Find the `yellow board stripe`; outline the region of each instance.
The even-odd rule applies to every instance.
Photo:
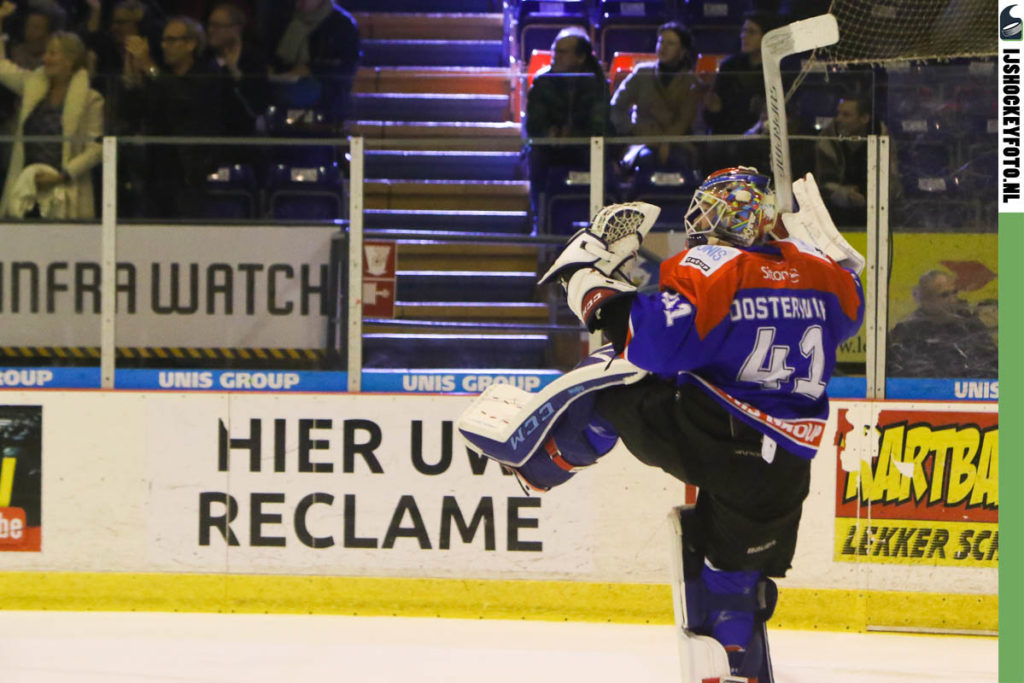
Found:
[[[972,522],[929,520],[911,520],[876,518],[869,523],[862,519],[838,517],[835,521],[834,556],[835,561],[903,564],[921,566],[945,566],[998,568],[998,524],[993,522]]]
[[[6,609],[93,611],[153,611],[305,614],[509,619],[662,624],[673,623],[671,590],[668,585],[534,581],[493,581],[481,580],[137,573],[0,572],[0,603]],[[887,627],[938,629],[958,631],[996,631],[998,627],[998,596],[849,590],[782,588],[771,627],[810,630],[862,631]]]

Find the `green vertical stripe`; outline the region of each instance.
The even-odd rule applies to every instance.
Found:
[[[1021,350],[1024,345],[1024,268],[1021,261],[1024,256],[1024,214],[1000,214],[999,219],[999,369],[1000,381],[999,412],[1006,420],[1000,420],[1001,451],[1010,455],[1001,459],[999,525],[1004,541],[1000,546],[999,568],[1000,616],[1000,681],[1024,681],[1024,649],[1021,645],[1024,634],[1024,545],[1021,541],[1024,482],[1024,467],[1016,452],[1024,446],[1022,435],[1024,411]]]

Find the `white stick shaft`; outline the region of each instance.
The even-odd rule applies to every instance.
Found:
[[[767,118],[769,126],[772,171],[775,183],[777,209],[779,213],[792,211],[792,177],[785,106],[785,97],[781,74],[781,60],[787,56],[833,44],[839,40],[838,26],[835,17],[829,13],[777,28],[765,34],[762,40],[762,59],[766,96]]]

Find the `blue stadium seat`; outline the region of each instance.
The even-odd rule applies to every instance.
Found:
[[[605,65],[610,63],[615,52],[654,52],[657,41],[657,28],[668,20],[668,11],[663,1],[659,0],[641,1],[602,0],[599,5],[599,14],[597,28],[599,58]]]
[[[699,25],[689,26],[693,37],[694,44],[693,48],[695,53],[726,54],[738,53],[740,46],[738,26],[717,24],[719,25]]]
[[[682,20],[689,26],[704,24],[729,24],[738,29],[742,21],[742,14],[751,8],[751,2],[747,0],[685,0],[681,3],[680,12]]]
[[[662,210],[654,229],[685,230],[683,220],[694,190],[703,181],[703,174],[696,168],[666,168],[653,169],[647,172],[637,172],[634,176],[626,198],[632,201],[645,201],[659,206]]]
[[[538,229],[541,234],[572,234],[575,230],[575,224],[588,222],[590,216],[589,209],[590,175],[588,170],[558,166],[548,167],[547,181],[541,194],[539,212],[541,219]],[[615,165],[608,165],[605,169],[605,190],[604,195],[606,204],[616,201]]]
[[[975,196],[982,196],[991,192],[994,201],[998,180],[998,154],[996,148],[992,145],[981,143],[969,147],[966,153],[968,160],[958,168],[955,174],[955,181],[959,190]]]
[[[324,111],[313,108],[289,108],[271,104],[265,113],[268,134],[273,137],[316,138],[334,137],[336,134]],[[287,165],[314,166],[328,165],[337,161],[337,151],[332,145],[320,145],[298,144],[293,146],[277,145],[273,147],[272,156],[273,162]]]
[[[251,219],[257,217],[258,195],[257,185],[252,166],[245,164],[234,164],[219,167],[207,176],[203,215],[207,218],[232,219]]]
[[[267,215],[272,218],[286,220],[307,220],[326,221],[344,218],[347,212],[343,177],[337,164],[314,167],[291,166],[278,163],[272,168],[267,188]]]
[[[931,197],[939,199],[947,198],[956,192],[957,184],[954,180],[950,149],[947,145],[939,143],[919,142],[898,149],[898,169],[906,197]]]
[[[549,50],[555,37],[560,30],[569,26],[581,26],[590,34],[590,7],[585,0],[561,0],[550,2],[543,0],[522,0],[517,8],[516,17],[515,36],[518,46],[515,56],[520,63],[526,63],[533,50]]]
[[[843,94],[841,88],[835,85],[823,84],[803,83],[797,90],[789,106],[789,111],[796,116],[802,127],[802,131],[791,131],[791,133],[802,132],[810,134],[819,133],[834,119],[839,101]]]

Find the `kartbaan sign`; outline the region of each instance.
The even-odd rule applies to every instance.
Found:
[[[899,410],[880,410],[873,432],[859,435],[848,409],[839,408],[836,446],[840,466],[837,470],[835,550],[836,560],[945,566],[998,567],[998,522],[998,414],[993,412],[962,412]],[[873,438],[877,443],[856,443]]]

